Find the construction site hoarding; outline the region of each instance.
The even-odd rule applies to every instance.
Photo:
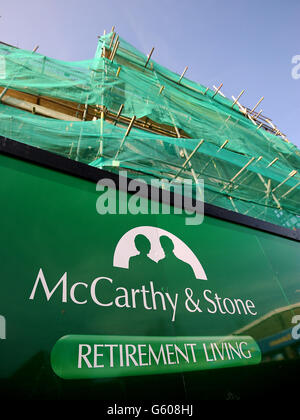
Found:
[[[17,143],[22,158],[10,148],[14,143],[7,139],[1,145],[0,167],[2,182],[0,188],[2,200],[0,288],[1,311],[0,326],[0,380],[1,394],[13,399],[22,398],[123,400],[201,399],[228,398],[228,394],[238,398],[283,395],[282,382],[287,380],[292,394],[299,374],[300,346],[299,241],[255,228],[204,214],[204,221],[198,225],[187,225],[181,214],[98,214],[97,203],[100,193],[88,177],[69,172],[60,164],[69,160],[50,154],[51,166],[39,158],[40,151]],[[118,206],[127,204],[131,194],[121,190],[116,196]]]

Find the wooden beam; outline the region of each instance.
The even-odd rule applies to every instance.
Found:
[[[185,162],[183,164],[179,171],[175,174],[174,179],[177,178],[182,171],[190,161],[191,159],[203,143],[204,141],[204,139],[201,139],[200,141],[192,152],[187,158]]]
[[[292,170],[286,179],[285,179],[272,190],[272,192],[273,192],[279,188],[284,184],[291,178],[297,174],[297,172],[298,171],[294,170],[293,171]]]
[[[186,72],[188,68],[188,66],[186,66],[181,75],[178,81],[178,83],[180,83]]]
[[[124,136],[122,140],[119,148],[117,152],[116,151],[115,159],[117,158],[119,154],[122,150],[125,142],[126,140],[126,138],[129,134],[136,118],[136,116],[133,116],[126,131]]]
[[[230,181],[232,183],[246,168],[252,163],[255,158],[256,157],[252,157],[237,173],[237,174],[234,175]]]
[[[238,96],[234,101],[231,107],[232,109],[234,106],[238,101],[242,95],[245,91],[246,90],[242,90]]]
[[[223,83],[221,83],[217,89],[216,87],[216,90],[212,97],[211,96],[212,99],[218,94],[220,90],[223,85]]]
[[[145,68],[146,68],[153,53],[154,49],[154,47],[153,47],[147,57],[147,60],[145,64]]]
[[[44,116],[56,119],[70,121],[81,121],[81,119],[56,111],[40,105],[36,105],[30,102],[29,102],[15,98],[14,98],[7,95],[3,98],[2,97],[2,102],[8,105],[33,113],[37,113]]]

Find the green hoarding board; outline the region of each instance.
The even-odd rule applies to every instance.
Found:
[[[170,394],[174,398],[199,398],[199,391],[203,398],[224,397],[230,393],[237,394],[261,389],[264,372],[272,372],[278,377],[278,367],[289,366],[299,369],[300,344],[296,318],[300,313],[300,261],[299,242],[205,215],[203,224],[187,225],[183,214],[99,214],[95,208],[100,194],[94,183],[3,154],[0,158],[1,227],[0,338],[0,382],[2,394],[27,398],[119,398],[150,398]],[[126,192],[117,192],[117,207],[130,200]],[[245,382],[236,384],[234,372]],[[277,335],[286,330],[288,337]]]

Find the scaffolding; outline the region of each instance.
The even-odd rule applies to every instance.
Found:
[[[264,98],[260,98],[253,107],[244,107],[240,101],[244,91],[228,99],[222,91],[223,83],[209,88],[186,78],[187,65],[181,74],[177,74],[161,66],[152,59],[154,46],[146,56],[120,37],[114,29],[100,37],[94,59],[77,62],[65,62],[49,58],[38,53],[36,48],[30,52],[0,43],[0,135],[74,159],[96,167],[113,171],[128,170],[133,177],[137,173],[149,182],[152,178],[176,180],[192,179],[196,183],[201,177],[205,186],[205,202],[292,229],[300,228],[299,210],[300,198],[300,152],[268,117],[263,115],[262,109],[258,110]]]

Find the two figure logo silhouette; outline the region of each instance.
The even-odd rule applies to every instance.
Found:
[[[138,268],[143,267],[144,272],[147,272],[149,270],[158,269],[162,271],[166,270],[186,275],[193,276],[192,270],[190,265],[179,259],[175,256],[174,251],[174,244],[172,240],[167,236],[163,235],[159,238],[159,242],[164,254],[164,258],[161,259],[157,262],[153,261],[149,256],[151,248],[151,244],[148,238],[142,234],[137,234],[134,240],[135,246],[139,254],[130,258],[129,263],[129,269],[134,270]]]
[[[120,239],[114,251],[113,266],[121,268],[139,271],[146,276],[148,272],[154,275],[162,272],[169,277],[173,275],[181,275],[203,280],[207,280],[205,272],[199,260],[190,248],[180,239],[175,235],[161,228],[153,226],[139,226],[126,232]]]

